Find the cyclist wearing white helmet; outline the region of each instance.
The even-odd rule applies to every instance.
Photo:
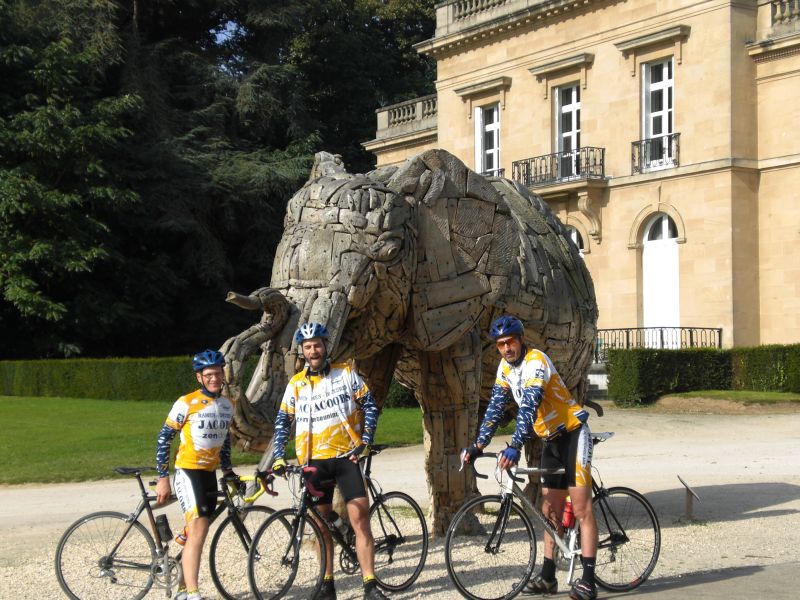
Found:
[[[378,408],[373,396],[360,376],[348,363],[332,364],[328,362],[326,341],[329,337],[326,327],[318,323],[305,323],[296,331],[295,340],[307,363],[304,369],[295,375],[288,384],[275,423],[273,461],[272,470],[280,476],[285,468],[285,450],[292,422],[296,424],[295,449],[299,463],[318,469],[310,481],[319,489],[319,481],[335,480],[346,503],[348,516],[356,536],[356,549],[364,585],[364,599],[385,600],[385,596],[377,586],[374,574],[374,539],[370,528],[367,495],[358,459],[368,454],[374,439],[378,416]],[[333,575],[333,541],[326,527],[322,527],[327,558],[324,584],[314,600],[335,600],[336,596]],[[332,507],[333,488],[327,486],[324,496],[316,500],[320,512],[327,517]]]
[[[493,321],[489,333],[501,357],[488,406],[476,442],[463,452],[467,463],[475,459],[490,442],[509,404],[514,401],[518,406],[516,427],[509,446],[503,450],[497,463],[504,469],[514,466],[519,460],[521,447],[535,435],[543,440],[542,469],[565,469],[564,475],[542,476],[543,512],[559,525],[568,491],[571,498],[574,514],[580,521],[582,576],[572,587],[569,596],[574,600],[593,600],[597,596],[594,574],[598,535],[592,506],[591,467],[592,445],[587,412],[575,401],[547,355],[525,344],[523,323],[516,317],[505,315]],[[525,589],[528,593],[553,594],[557,591],[553,539],[545,532],[544,561],[541,572],[530,579]]]
[[[179,398],[174,404],[158,437],[156,460],[159,477],[156,488],[157,503],[164,503],[170,497],[169,466],[171,440],[180,432],[180,444],[175,460],[174,487],[187,525],[176,538],[177,543],[185,545],[182,555],[182,575],[176,600],[200,600],[198,581],[201,553],[209,528],[209,516],[216,506],[217,486],[216,468],[221,464],[224,474],[232,474],[229,427],[234,415],[234,404],[222,395],[224,357],[219,351],[205,350],[193,356],[193,367],[200,389]]]

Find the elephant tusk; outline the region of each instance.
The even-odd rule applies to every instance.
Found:
[[[265,287],[257,290],[246,296],[232,291],[229,291],[226,297],[226,301],[247,310],[262,310],[266,313],[276,315],[287,315],[291,307],[289,301],[277,290]]]

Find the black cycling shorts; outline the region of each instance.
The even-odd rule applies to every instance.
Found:
[[[323,497],[314,500],[318,504],[331,504],[334,492],[334,483],[338,486],[343,497],[346,502],[357,498],[366,497],[366,489],[360,467],[348,458],[333,458],[331,459],[313,459],[309,462],[309,466],[316,467],[318,471],[308,480],[316,489],[324,493]]]
[[[213,512],[216,506],[218,495],[216,472],[196,469],[190,469],[176,468],[174,479],[174,490],[179,502],[187,524],[197,517],[209,517]]]
[[[565,473],[561,475],[547,475],[541,476],[540,480],[543,486],[550,489],[560,489],[564,490],[570,487],[591,487],[591,463],[593,447],[591,433],[588,426],[585,422],[582,426],[544,443],[541,461],[541,468],[548,469],[565,468]]]

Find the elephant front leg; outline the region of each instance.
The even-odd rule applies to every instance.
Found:
[[[474,488],[474,478],[469,471],[460,471],[460,450],[472,442],[477,425],[481,367],[480,352],[480,340],[477,331],[472,331],[453,346],[441,352],[420,352],[421,381],[416,395],[423,410],[424,442],[427,456],[426,468],[430,498],[429,516],[431,520],[431,530],[434,535],[444,535],[452,517],[463,504]]]

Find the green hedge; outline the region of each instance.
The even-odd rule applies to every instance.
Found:
[[[191,367],[189,356],[160,358],[63,359],[27,361],[0,361],[0,390],[4,396],[67,397],[101,399],[138,400],[173,400],[197,386]]]
[[[619,406],[627,406],[651,403],[664,394],[703,389],[725,389],[800,392],[800,344],[788,346],[773,345],[750,348],[746,347],[723,350],[702,348],[669,350],[644,349],[610,350],[607,366],[609,397]]]
[[[765,391],[788,391],[786,386],[787,382],[786,371],[788,346],[770,345],[752,348],[735,348],[730,351],[733,374],[731,385],[731,389]]]
[[[173,400],[195,388],[197,384],[190,366],[190,357],[168,357],[162,358],[61,359],[21,361],[0,361],[0,396],[67,397],[98,399],[141,400]],[[411,392],[393,380],[384,405],[391,408],[419,406]],[[257,358],[253,356],[245,369],[243,381],[248,381],[257,363]]]
[[[389,408],[418,408],[419,405],[411,391],[403,386],[393,379],[391,383],[383,406]]]

